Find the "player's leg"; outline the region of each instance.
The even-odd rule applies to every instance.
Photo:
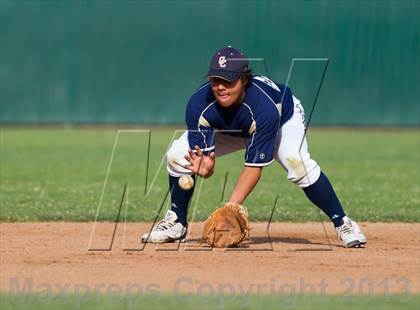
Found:
[[[190,175],[195,178],[191,171],[185,168],[189,163],[184,157],[188,152],[189,148],[188,137],[188,133],[186,130],[181,137],[173,142],[167,153],[167,168],[169,179],[169,185],[171,197],[171,208],[167,212],[164,219],[154,228],[151,235],[145,233],[142,237],[143,242],[166,242],[174,240],[182,239],[186,234],[188,224],[187,221],[188,207],[194,191],[194,186],[189,190],[183,190],[178,183],[179,178],[184,175]],[[246,146],[246,139],[228,136],[216,133],[215,137],[216,153],[218,157],[241,149]]]
[[[188,137],[188,132],[186,132],[177,140],[175,140],[167,153],[167,169],[169,176],[169,184],[171,191],[171,209],[177,216],[177,221],[181,223],[185,226],[187,225],[187,216],[189,203],[194,191],[194,187],[190,190],[184,190],[179,187],[178,182],[179,178],[183,175],[190,175],[194,178],[195,177],[190,170],[183,168],[190,163],[183,157],[188,153],[189,148]],[[216,147],[215,152],[217,157],[225,155],[244,148],[246,145],[246,139],[224,135],[219,132],[215,132],[215,145]]]
[[[179,178],[183,175],[190,175],[195,178],[191,171],[183,167],[189,164],[183,155],[187,154],[189,148],[188,141],[188,134],[186,130],[181,137],[173,142],[166,155],[167,159],[167,167],[169,182],[169,186],[171,201],[171,208],[167,212],[164,219],[155,226],[150,235],[145,233],[142,237],[142,242],[167,242],[182,239],[185,237],[187,230],[187,215],[189,203],[194,191],[194,186],[189,190],[183,190],[178,183]]]
[[[346,215],[334,190],[326,175],[322,172],[319,165],[310,156],[305,135],[304,116],[304,111],[298,99],[294,98],[295,103],[294,114],[290,120],[283,125],[278,134],[275,158],[286,170],[288,174],[288,179],[297,185],[302,188],[308,199],[318,207],[330,218],[337,230],[338,235],[342,239],[345,246],[358,246],[366,242],[366,239],[355,222],[350,220]],[[342,231],[347,232],[351,234],[342,234]]]
[[[194,191],[194,186],[189,190],[185,190],[180,187],[178,182],[180,177],[184,175],[191,175],[195,180],[195,175],[189,170],[184,167],[190,164],[184,157],[188,152],[189,148],[188,137],[188,133],[186,130],[181,137],[173,142],[167,153],[167,168],[169,179],[169,186],[171,193],[171,211],[175,213],[177,217],[177,222],[180,222],[182,225],[187,226],[187,215],[189,203]]]
[[[178,181],[181,176],[186,175],[190,175],[195,178],[191,171],[185,168],[189,163],[184,157],[188,152],[189,147],[188,138],[188,134],[186,131],[179,139],[175,140],[167,153],[167,169],[169,176],[169,184],[171,191],[171,209],[177,216],[177,221],[186,226],[187,222],[188,205],[194,191],[194,187],[190,190],[184,190],[179,187]],[[216,132],[215,135],[216,156],[219,157],[233,152],[242,149],[246,146],[246,139],[229,136]]]

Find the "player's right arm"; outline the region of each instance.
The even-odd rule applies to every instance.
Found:
[[[210,152],[209,155],[204,155],[202,150],[197,146],[196,146],[194,151],[190,150],[188,155],[185,155],[185,159],[191,164],[185,168],[190,170],[201,177],[206,178],[210,177],[214,173],[215,161],[215,152]]]
[[[185,159],[191,164],[185,168],[190,170],[194,173],[204,178],[210,177],[214,173],[215,159],[215,147],[214,130],[210,124],[210,120],[206,119],[206,110],[213,105],[206,100],[206,96],[205,87],[203,87],[191,97],[187,105],[185,117],[188,130],[188,135],[189,149],[188,154],[185,155]]]

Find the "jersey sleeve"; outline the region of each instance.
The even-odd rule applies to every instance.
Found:
[[[215,147],[214,131],[211,127],[209,123],[203,116],[206,107],[201,104],[196,102],[192,97],[187,104],[186,113],[186,121],[188,132],[188,140],[190,149],[194,150],[195,146],[199,146],[204,152],[214,151]]]
[[[255,130],[250,137],[245,154],[245,165],[250,166],[261,167],[269,165],[273,160],[274,151],[280,118],[278,113],[273,106],[273,110],[255,119]]]
[[[277,98],[277,102],[280,102],[282,105],[281,119],[281,123],[280,126],[281,126],[291,118],[293,114],[294,108],[293,94],[291,89],[288,87],[284,85],[278,84],[276,83],[277,87],[281,90],[278,92],[276,92]]]

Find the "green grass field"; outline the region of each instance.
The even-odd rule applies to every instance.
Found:
[[[420,295],[361,296],[326,296],[304,295],[254,295],[238,296],[228,295],[224,296],[212,295],[203,296],[191,295],[157,295],[125,296],[117,295],[103,296],[84,294],[78,295],[61,295],[57,296],[35,295],[0,295],[0,306],[5,309],[119,309],[196,309],[200,304],[200,309],[312,309],[326,310],[363,309],[389,310],[394,309],[419,309]]]
[[[68,129],[1,129],[1,203],[0,220],[9,222],[18,221],[94,221],[117,131],[112,129],[94,130]],[[308,136],[311,156],[317,160],[332,182],[341,201],[349,215],[360,221],[386,221],[419,222],[420,188],[420,135],[418,130],[340,130],[310,129]],[[115,220],[123,191],[124,183],[129,184],[122,216],[130,221],[148,221],[154,219],[168,189],[164,154],[174,133],[170,130],[153,130],[151,136],[150,157],[147,182],[150,189],[149,195],[145,196],[148,132],[121,132],[119,137],[98,216],[99,220]],[[277,195],[278,201],[273,218],[277,221],[319,221],[320,217],[317,209],[310,204],[300,189],[286,179],[286,174],[276,162],[264,169],[262,179],[245,204],[249,209],[252,221],[267,221]],[[242,169],[243,151],[217,159],[216,174],[202,183],[198,182],[191,206],[190,217],[194,220],[203,220],[221,202],[225,178],[228,172],[224,199],[228,199],[236,178]]]

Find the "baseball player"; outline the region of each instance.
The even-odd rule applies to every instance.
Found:
[[[171,208],[167,212],[165,218],[156,225],[150,234],[146,233],[142,237],[142,242],[168,242],[185,238],[187,231],[187,214],[189,202],[195,188],[184,190],[178,184],[179,178],[184,175],[199,176],[207,179],[214,173],[216,158],[241,149],[245,149],[244,166],[228,202],[242,204],[259,181],[263,168],[276,160],[287,172],[287,178],[302,189],[308,199],[324,212],[331,220],[335,227],[338,237],[345,247],[362,247],[367,241],[356,222],[347,217],[327,177],[321,170],[320,165],[310,157],[305,136],[304,110],[299,100],[293,94],[290,88],[273,81],[264,76],[252,75],[248,61],[243,53],[238,49],[228,46],[217,51],[211,60],[206,82],[191,96],[186,109],[186,122],[188,130],[178,139],[174,141],[167,153],[167,167],[171,192]]]

